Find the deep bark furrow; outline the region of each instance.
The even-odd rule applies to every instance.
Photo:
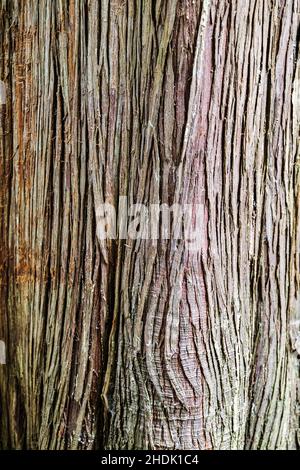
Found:
[[[299,387],[299,329],[300,319],[299,272],[300,221],[299,216],[299,60],[297,56],[298,0],[100,0],[50,0],[34,1],[0,0],[0,78],[6,90],[6,104],[0,103],[0,235],[0,339],[6,341],[7,365],[0,368],[1,425],[0,444],[2,448],[85,449],[102,446],[115,449],[281,449],[297,447]],[[201,206],[201,231],[198,238],[198,251],[190,251],[186,240],[102,239],[97,236],[98,210],[103,203],[113,204],[124,217],[119,197],[127,196],[127,204],[197,204]]]

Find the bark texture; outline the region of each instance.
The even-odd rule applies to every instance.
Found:
[[[7,364],[0,367],[1,429],[1,448],[53,449],[105,447],[111,449],[293,449],[299,445],[299,382],[300,326],[299,259],[300,236],[299,111],[298,0],[25,0],[0,0],[0,78],[6,89],[6,102],[1,102],[0,179],[0,338],[6,342]],[[204,208],[200,252],[190,252],[183,240],[134,240],[98,241],[96,234],[96,209],[104,201],[118,206],[119,197],[126,195],[130,203],[202,203]]]

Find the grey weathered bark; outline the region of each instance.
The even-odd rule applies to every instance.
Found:
[[[299,68],[297,44],[299,0],[45,0],[0,0],[0,78],[6,86],[6,103],[1,105],[0,172],[1,249],[0,254],[0,338],[6,341],[7,364],[0,369],[1,423],[1,448],[69,448],[244,449],[284,449],[298,446],[299,344],[300,299],[299,294]],[[119,240],[99,243],[96,236],[96,209],[103,201],[117,205],[120,195],[127,195],[130,203],[205,203],[201,248],[197,254],[187,250],[184,241]]]

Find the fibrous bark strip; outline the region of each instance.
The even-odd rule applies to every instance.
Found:
[[[0,59],[1,99],[0,154],[0,308],[0,338],[6,342],[7,364],[0,366],[1,448],[59,449],[104,447],[115,449],[280,449],[297,447],[297,387],[299,376],[299,331],[300,317],[299,274],[299,64],[298,53],[299,0],[26,0],[0,0]],[[203,216],[199,251],[188,251],[185,240],[97,240],[96,211],[103,202],[118,206],[120,196],[128,197],[128,204],[203,204]]]

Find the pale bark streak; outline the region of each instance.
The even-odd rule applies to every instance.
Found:
[[[1,428],[0,445],[4,448],[90,448],[102,446],[115,449],[276,449],[295,448],[299,439],[299,362],[300,286],[299,71],[297,32],[299,25],[299,0],[48,0],[34,1],[0,0],[0,238],[0,339],[6,341],[8,364],[0,369]],[[189,252],[185,240],[97,240],[96,211],[103,202],[118,206],[119,196],[128,196],[128,203],[203,204],[203,226],[199,252]]]

